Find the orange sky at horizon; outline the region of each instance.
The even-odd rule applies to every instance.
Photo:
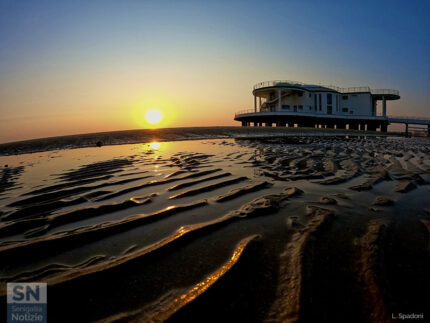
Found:
[[[53,102],[48,99],[41,104],[52,107],[52,114],[37,114],[37,109],[27,115],[3,117],[0,133],[0,143],[40,138],[79,134],[126,130],[180,127],[229,126],[237,126],[241,124],[233,120],[235,111],[253,108],[252,84],[243,80],[243,84],[227,87],[223,94],[217,93],[216,86],[212,89],[194,85],[203,95],[194,98],[190,95],[183,94],[189,90],[182,90],[178,88],[174,92],[166,88],[166,95],[159,91],[143,91],[142,96],[137,93],[129,93],[132,99],[128,99],[128,95],[124,93],[124,100],[113,100],[109,98],[105,102],[98,104],[94,97],[92,105],[87,102],[77,103],[76,99],[72,103],[64,104],[64,108],[59,111],[53,107]],[[152,124],[145,119],[145,113],[149,110],[159,110],[162,115],[162,120],[158,123]],[[399,102],[390,101],[388,105],[389,109],[395,106],[399,106]],[[86,106],[86,109],[76,109],[75,106]],[[399,126],[391,129],[400,130]]]
[[[166,93],[159,91],[146,91],[122,94],[121,98],[114,99],[110,96],[103,100],[102,93],[98,99],[98,93],[93,91],[91,100],[81,103],[77,100],[70,99],[71,103],[64,103],[61,110],[55,108],[57,100],[49,98],[41,98],[38,105],[42,105],[51,113],[38,114],[36,109],[30,108],[34,101],[21,103],[21,107],[28,106],[29,113],[27,115],[3,116],[0,132],[0,142],[5,142],[66,135],[123,130],[174,127],[208,126],[231,125],[240,125],[233,120],[234,111],[242,109],[239,102],[235,103],[220,99],[216,100],[214,91],[206,89],[204,98],[194,98],[189,95],[182,95],[178,93],[179,89],[170,90],[165,84]],[[145,118],[145,113],[149,110],[157,110],[161,112],[163,117],[159,123],[151,124]],[[118,94],[122,90],[119,86],[115,92],[111,89],[106,89],[101,92]],[[244,95],[249,97],[246,101],[253,101],[248,89]],[[236,104],[237,108],[227,108]],[[204,88],[200,87],[203,94]],[[84,106],[86,108],[75,108]]]
[[[233,119],[236,111],[253,108],[252,88],[256,83],[273,80],[293,80],[311,84],[330,84],[342,87],[368,86],[374,89],[395,89],[400,91],[401,100],[387,102],[388,115],[428,116],[430,62],[427,58],[429,21],[424,13],[417,18],[416,12],[428,12],[426,4],[405,2],[394,4],[380,12],[373,10],[375,3],[338,3],[334,5],[318,2],[304,3],[300,1],[267,1],[263,7],[260,2],[244,1],[133,1],[11,1],[0,2],[0,143],[55,136],[149,128],[215,126],[240,126]],[[164,115],[160,123],[151,125],[145,118],[145,112],[156,109]],[[359,20],[362,24],[350,23]]]

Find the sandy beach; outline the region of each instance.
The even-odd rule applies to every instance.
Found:
[[[36,145],[18,150],[3,145],[0,159],[2,174],[0,189],[0,297],[5,304],[5,282],[40,281],[48,283],[48,320],[52,322],[136,322],[187,321],[294,322],[298,321],[389,322],[399,313],[417,313],[429,317],[430,291],[430,142],[428,138],[314,136],[305,137],[292,136],[284,137],[270,136],[188,140],[160,141],[107,146],[57,150]]]

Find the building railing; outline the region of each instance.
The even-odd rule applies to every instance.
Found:
[[[260,88],[276,86],[282,85],[282,83],[288,84],[291,85],[295,85],[295,86],[299,85],[302,86],[307,84],[301,82],[295,81],[281,80],[277,80],[275,81],[271,81],[261,82],[256,84],[253,89],[255,90]]]
[[[336,91],[340,93],[351,93],[364,92],[368,92],[375,95],[381,95],[385,94],[390,95],[395,95],[399,96],[399,90],[383,89],[370,89],[370,87],[353,87],[343,88],[332,85],[319,85],[318,83],[317,87],[322,87],[331,89]],[[306,87],[310,85],[302,82],[297,81],[285,80],[276,80],[274,81],[269,81],[257,83],[253,88],[255,90],[262,88],[268,87],[285,86]]]
[[[246,114],[263,114],[278,113],[284,115],[310,116],[327,117],[345,117],[349,118],[360,117],[384,118],[387,118],[381,115],[373,116],[368,115],[348,114],[338,114],[316,113],[312,112],[296,111],[259,111],[255,112],[254,109],[243,109],[245,110],[236,111],[235,116],[236,117]]]
[[[385,95],[383,94],[390,95],[394,95],[399,96],[399,92],[398,90],[386,89],[372,89],[371,92],[374,95]]]
[[[425,117],[409,116],[398,116],[388,115],[390,116],[386,116],[390,119],[401,119],[418,120],[430,120],[430,117]]]
[[[254,111],[254,109],[246,109],[238,111],[235,113],[235,117],[236,116],[249,113],[255,113],[255,109]],[[257,111],[256,113],[260,113],[260,111]]]

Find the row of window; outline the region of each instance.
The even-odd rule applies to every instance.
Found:
[[[329,93],[327,95],[327,104],[330,105],[332,104],[332,95],[333,94]],[[315,103],[316,105],[317,96],[319,97],[320,103],[321,101],[321,94],[316,94],[314,98],[315,99]],[[348,100],[349,95],[343,95],[342,98],[342,100]],[[310,94],[309,92],[309,98],[313,97],[312,96],[311,92]],[[358,96],[353,94],[352,96]],[[336,101],[337,99],[337,94],[336,96]]]
[[[293,108],[294,111],[303,111],[303,105],[294,105]],[[350,112],[348,108],[342,108],[342,112],[344,113],[348,113],[353,114],[353,113],[352,109]],[[289,105],[282,105],[282,109],[285,110],[290,110],[291,106]],[[327,106],[329,112],[330,110],[329,114],[331,114],[332,108],[332,106]],[[275,111],[275,106],[271,106],[271,111]],[[314,107],[310,106],[309,106],[309,110],[312,111]],[[320,105],[319,107],[319,111],[322,111],[322,109]],[[318,111],[317,108],[316,111]],[[338,109],[337,110],[338,112]]]
[[[299,111],[303,111],[303,105],[294,105],[293,107],[294,111],[301,110]],[[289,110],[291,106],[289,105],[282,105],[282,109],[285,110]],[[312,111],[313,109],[313,107],[311,106],[309,106],[309,110]],[[322,107],[320,105],[319,107],[319,111],[322,111]],[[316,110],[317,112],[317,109]]]
[[[327,104],[330,105],[332,104],[332,95],[333,94],[329,93],[327,95]],[[319,101],[321,102],[321,94],[319,93],[320,94],[316,93],[314,97],[315,101],[315,105],[316,105],[317,97],[319,97]],[[271,92],[270,95],[269,100],[274,100],[275,98],[275,93]],[[349,95],[343,95],[342,98],[342,100],[348,100]],[[299,92],[298,95],[299,97],[303,96],[303,92]],[[312,93],[309,93],[309,98],[312,98]],[[354,94],[352,94],[350,95],[355,97],[358,95]],[[337,94],[336,96],[336,101],[337,99]]]
[[[323,94],[319,93],[314,95],[314,101],[315,111],[322,111],[322,95]],[[327,93],[327,106],[328,114],[331,114],[332,112],[333,97],[331,93]],[[293,108],[295,112],[299,110],[299,111],[303,111],[303,105],[294,105]],[[335,95],[336,102],[335,107],[336,105],[336,111],[339,112],[339,104],[338,95]],[[282,109],[285,110],[290,110],[290,105],[282,105]],[[348,108],[342,108],[342,112],[344,113],[348,113]],[[348,100],[348,95],[344,95],[343,97],[342,95],[342,100]],[[309,105],[309,110],[312,111],[314,107],[310,106]],[[309,93],[309,98],[311,98],[313,94]],[[273,105],[270,110],[274,110],[275,108]],[[353,111],[349,111],[350,114],[353,114]],[[355,96],[357,95],[353,95],[351,96]]]
[[[293,107],[295,112],[298,108],[298,110],[303,110],[303,105],[294,105]],[[282,109],[284,110],[288,110],[290,109],[290,105],[282,105]]]

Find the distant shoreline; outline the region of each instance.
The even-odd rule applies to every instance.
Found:
[[[293,136],[402,136],[401,132],[388,132],[384,133],[371,131],[363,131],[339,129],[296,128],[262,127],[239,127],[227,126],[229,127],[192,127],[149,129],[128,130],[72,135],[33,139],[22,141],[12,142],[0,144],[0,156],[15,155],[55,150],[79,148],[94,147],[99,143],[103,146],[114,145],[143,143],[155,141],[163,142],[168,141],[197,140],[212,139],[235,138],[255,138]]]

